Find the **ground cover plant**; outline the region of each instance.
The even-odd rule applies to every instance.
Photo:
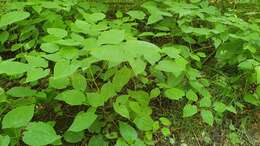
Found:
[[[153,145],[157,146],[178,145],[260,145],[259,141],[260,69],[260,28],[259,1],[255,0],[228,1],[180,0],[110,1],[62,0],[12,0],[0,2],[0,33],[0,146],[40,146],[53,145],[76,146],[146,146]]]

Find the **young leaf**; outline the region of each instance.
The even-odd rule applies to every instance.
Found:
[[[43,58],[42,58],[38,56],[32,56],[29,55],[25,56],[25,57],[28,63],[29,64],[34,67],[40,67],[47,68],[48,66],[48,61]]]
[[[87,86],[86,78],[82,75],[79,73],[75,73],[71,76],[71,80],[73,88],[78,90],[85,91],[85,90]]]
[[[117,96],[116,102],[113,103],[113,107],[115,111],[116,112],[122,116],[129,119],[130,118],[129,113],[127,106],[127,104],[129,96],[127,95],[123,95],[118,97]]]
[[[30,15],[30,13],[22,11],[13,11],[2,15],[0,19],[0,28],[4,26],[6,26],[14,23],[25,19],[29,17]]]
[[[31,69],[32,67],[31,65],[18,62],[8,61],[2,61],[4,62],[0,62],[0,74],[14,75],[21,74]]]
[[[197,106],[189,104],[188,104],[184,106],[183,111],[183,117],[190,117],[197,113]]]
[[[0,104],[7,101],[6,95],[4,89],[3,90],[0,86]]]
[[[160,53],[160,48],[154,44],[145,41],[135,40],[128,40],[127,42],[123,43],[122,42],[122,47],[126,52],[127,56],[128,59],[130,56],[135,58],[139,58],[143,56],[145,60],[146,60],[151,64],[153,65],[154,64],[159,60],[160,60],[161,57],[159,51]]]
[[[149,131],[153,129],[153,124],[154,122],[150,116],[139,116],[135,118],[134,123],[136,124],[137,128],[143,131]]]
[[[166,47],[162,48],[162,52],[163,52],[169,56],[169,57],[174,58],[178,58],[181,56],[179,54],[181,53],[181,49],[171,46],[172,47]]]
[[[97,136],[92,136],[90,140],[89,141],[89,142],[87,146],[108,146],[108,142],[104,140],[103,136],[101,135],[95,135]]]
[[[211,105],[211,98],[209,97],[203,97],[199,102],[199,106],[202,107],[210,107]]]
[[[197,101],[198,99],[198,97],[196,93],[191,89],[186,93],[186,98],[191,101]]]
[[[149,24],[147,25],[155,23],[163,19],[162,15],[157,13],[154,13],[149,16],[147,24]]]
[[[170,136],[171,132],[169,128],[163,127],[161,130],[162,134],[167,137],[168,136]]]
[[[70,83],[70,82],[69,78],[64,77],[66,78],[61,78],[55,79],[52,77],[50,77],[49,80],[49,87],[51,87],[57,89],[63,89],[67,87]]]
[[[162,117],[159,119],[161,123],[165,126],[170,126],[171,125],[171,121],[168,119],[164,117]]]
[[[0,145],[3,146],[9,146],[10,140],[11,140],[9,136],[8,135],[4,136],[0,135]]]
[[[141,58],[137,58],[135,59],[129,58],[129,62],[136,76],[137,75],[143,73],[145,70],[146,64]]]
[[[77,90],[67,90],[63,92],[54,98],[57,100],[60,100],[66,102],[67,104],[74,105],[79,105],[83,104],[86,100],[86,97],[85,96],[81,91]]]
[[[250,94],[248,94],[243,97],[243,98],[245,102],[252,104],[256,106],[260,105],[260,100],[258,99],[254,96]]]
[[[65,142],[66,141],[70,143],[77,143],[81,141],[84,137],[84,131],[77,132],[67,131],[66,131],[64,135]]]
[[[116,142],[115,146],[129,146],[125,141],[124,139],[120,138],[118,138]]]
[[[14,109],[7,113],[4,117],[2,123],[2,128],[19,128],[25,126],[29,123],[33,116],[34,112],[34,105],[29,105],[31,106],[21,106]]]
[[[201,112],[201,116],[203,121],[211,126],[213,125],[214,119],[212,112],[208,110],[202,110]]]
[[[116,95],[116,90],[115,92],[114,85],[110,82],[108,82],[104,84],[103,85],[100,91],[100,96],[103,97],[105,103],[109,98],[110,98]]]
[[[86,112],[79,112],[76,116],[72,124],[69,128],[68,130],[74,132],[79,132],[84,130],[90,127],[95,120],[96,120],[97,116],[95,113],[96,109],[92,108],[91,108]]]
[[[50,70],[48,69],[43,70],[42,68],[34,68],[30,70],[27,72],[27,75],[26,82],[31,82],[36,81],[47,76],[48,74],[49,76]]]
[[[74,64],[69,64],[69,63],[65,61],[66,62],[58,62],[55,64],[54,71],[54,79],[57,79],[67,77],[71,75],[77,70],[79,66]]]
[[[42,51],[43,50],[45,52],[50,53],[54,53],[58,51],[59,50],[59,46],[53,43],[42,43],[40,47]]]
[[[66,37],[68,33],[67,32],[66,30],[59,28],[47,28],[47,32],[50,34],[56,36],[54,37],[62,38]]]
[[[96,107],[103,106],[105,102],[104,96],[102,96],[97,92],[88,92],[87,95],[87,103],[94,107]]]
[[[135,129],[126,123],[123,122],[119,122],[119,129],[120,133],[125,140],[130,144],[134,142],[137,138],[137,133]]]
[[[0,43],[3,44],[8,40],[9,36],[10,35],[8,31],[2,31],[0,34]]]
[[[114,86],[114,88],[117,92],[121,91],[121,90],[128,82],[132,76],[132,72],[129,68],[125,67],[124,67],[118,71],[115,75],[113,79],[113,82],[112,82]]]
[[[142,20],[145,18],[145,13],[141,11],[135,10],[127,12],[128,15],[135,19]]]
[[[159,96],[161,92],[159,88],[155,88],[151,90],[150,94],[150,98],[154,98]]]
[[[215,102],[213,105],[215,111],[219,113],[223,113],[226,109],[226,105],[224,103],[220,102]]]
[[[96,58],[102,60],[104,60],[117,64],[121,63],[127,60],[127,56],[123,49],[119,46],[115,45],[102,45],[102,46],[95,48],[91,50],[91,55]]]
[[[36,91],[31,89],[28,87],[14,87],[10,89],[6,92],[6,93],[11,96],[14,97],[30,97],[35,95],[36,93]]]
[[[182,90],[177,88],[169,88],[171,89],[167,89],[165,92],[165,96],[169,98],[170,99],[174,100],[178,100],[182,98],[185,94],[186,93]]]
[[[101,44],[117,44],[123,41],[125,37],[124,35],[125,35],[123,30],[113,29],[112,30],[106,31],[101,33],[98,39],[98,42]]]
[[[58,136],[53,128],[50,124],[42,122],[31,122],[26,128],[24,133],[23,134],[23,138],[22,138],[25,144],[29,145],[40,146],[47,145],[51,144],[60,139],[60,136]]]
[[[177,58],[177,59],[174,60],[176,61],[168,60],[164,60],[160,61],[156,67],[155,68],[161,71],[170,72],[168,73],[173,73],[176,77],[180,76],[183,72],[184,71],[186,70],[187,61],[185,59],[181,58]]]

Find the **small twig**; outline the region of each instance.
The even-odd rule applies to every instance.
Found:
[[[202,63],[204,65],[210,58],[211,60],[212,55],[213,57],[216,52],[216,50],[214,50],[214,51],[210,53],[207,57]]]
[[[197,136],[194,131],[192,132],[199,146],[201,146],[201,145]]]
[[[90,67],[90,72],[92,80],[94,84],[98,90],[99,92],[100,90],[96,82],[91,68]]]

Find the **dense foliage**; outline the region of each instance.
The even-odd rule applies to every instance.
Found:
[[[209,133],[209,129],[222,125],[229,130],[224,136],[233,144],[255,145],[252,140],[243,140],[237,119],[242,119],[250,113],[256,113],[260,104],[260,31],[258,13],[254,13],[249,9],[239,9],[239,5],[252,4],[255,11],[260,4],[256,1],[242,1],[237,4],[209,1],[192,0],[188,2],[173,0],[154,0],[140,1],[133,6],[124,4],[118,5],[107,2],[93,2],[82,0],[27,0],[2,2],[0,22],[0,109],[1,122],[0,139],[0,146],[17,145],[43,146],[48,145],[73,145],[106,146],[110,145],[123,146],[172,145],[185,142],[178,133],[188,131],[203,131],[202,139],[190,145],[213,144],[215,140],[204,135]],[[178,132],[178,128],[183,130]]]

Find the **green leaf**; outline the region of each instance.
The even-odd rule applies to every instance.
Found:
[[[73,64],[69,64],[69,63],[65,61],[66,62],[58,62],[55,64],[54,71],[54,79],[64,78],[69,76],[73,74],[79,67],[78,65]]]
[[[203,121],[211,126],[213,125],[214,119],[212,112],[208,110],[202,110],[201,112],[201,116]]]
[[[154,13],[149,16],[147,24],[149,25],[157,22],[163,19],[162,15],[160,14]]]
[[[29,123],[33,116],[34,112],[34,105],[30,105],[32,106],[21,106],[14,109],[8,112],[4,117],[2,123],[2,128],[19,128],[25,126]]]
[[[224,103],[220,102],[214,102],[213,106],[215,111],[219,113],[223,113],[226,109],[226,105]]]
[[[0,34],[0,43],[3,44],[8,40],[10,33],[9,35],[8,31],[2,31]]]
[[[129,68],[125,67],[124,67],[120,69],[115,75],[112,82],[114,86],[114,88],[117,92],[121,91],[124,86],[128,83],[132,76],[132,72]]]
[[[98,42],[101,44],[117,44],[123,41],[125,37],[124,31],[123,30],[113,29],[112,30],[101,32],[100,37],[99,35]]]
[[[252,104],[256,106],[260,105],[260,100],[256,97],[250,94],[248,94],[244,96],[244,101],[246,101],[248,103]]]
[[[149,94],[143,90],[139,90],[131,91],[133,90],[128,90],[128,94],[137,101],[141,104],[144,105],[149,105],[150,99]]]
[[[81,44],[82,43],[76,40],[70,39],[61,39],[63,40],[58,40],[54,42],[60,45],[67,46],[80,46]]]
[[[51,144],[60,139],[61,137],[58,135],[56,133],[52,126],[50,124],[42,122],[31,122],[26,128],[24,133],[23,134],[23,138],[22,138],[25,144],[30,145],[37,146],[41,146]]]
[[[50,71],[51,70],[47,69],[43,70],[42,68],[34,68],[30,70],[27,72],[27,75],[26,82],[31,82],[36,81],[49,75]]]
[[[170,136],[171,132],[169,128],[163,127],[161,130],[162,134],[167,137],[168,136]]]
[[[116,102],[113,103],[113,107],[115,111],[116,112],[122,116],[126,118],[130,119],[129,112],[127,106],[127,104],[129,96],[127,95],[123,95],[118,97],[117,96]]]
[[[47,32],[50,34],[56,36],[54,37],[62,38],[66,37],[68,33],[67,32],[66,30],[59,28],[47,28]]]
[[[139,116],[134,119],[134,123],[136,124],[137,128],[143,131],[149,131],[153,129],[153,124],[154,122],[150,116]]]
[[[98,47],[91,50],[91,55],[96,58],[102,60],[104,60],[117,64],[121,63],[127,60],[127,58],[126,54],[122,48],[116,45],[103,45],[100,47]]]
[[[96,136],[92,136],[90,140],[89,141],[88,145],[86,146],[108,146],[108,142],[105,141],[102,135],[98,135]]]
[[[95,23],[99,21],[104,19],[106,16],[104,13],[96,12],[97,13],[93,13],[87,16],[88,17],[84,16],[84,17],[86,20],[90,20],[90,21]]]
[[[30,13],[22,11],[14,11],[1,15],[0,22],[0,28],[4,26],[6,26],[14,23],[25,19],[29,17],[30,15]]]
[[[165,126],[170,126],[171,125],[171,121],[168,119],[164,117],[162,117],[159,119],[161,123]]]
[[[63,101],[68,104],[71,105],[81,105],[86,101],[86,97],[85,96],[81,91],[77,90],[73,89],[75,90],[67,90],[61,93],[57,96],[54,98],[57,100]]]
[[[140,58],[132,59],[129,58],[129,62],[136,76],[137,75],[143,73],[145,71],[146,63],[141,59]]]
[[[155,88],[151,90],[150,94],[150,98],[154,98],[160,96],[161,91],[160,90],[159,88]]]
[[[191,89],[186,93],[186,98],[191,101],[197,101],[198,99],[198,97],[196,93]]]
[[[97,115],[95,113],[96,109],[92,108],[89,108],[87,112],[79,112],[76,116],[72,124],[69,128],[69,131],[75,132],[79,132],[84,130],[90,127],[96,119],[97,117]]]
[[[84,131],[77,132],[67,131],[66,131],[64,135],[64,138],[66,142],[73,143],[77,143],[81,141],[84,137]]]
[[[114,85],[110,82],[108,82],[104,84],[103,85],[100,91],[100,96],[103,97],[104,101],[105,102],[111,98],[112,97],[116,95],[116,90],[115,92]]]
[[[170,46],[172,47],[166,47],[162,48],[162,52],[163,52],[169,56],[169,57],[174,58],[178,58],[181,56],[179,54],[181,53],[181,49],[174,47]]]
[[[125,139],[119,138],[118,138],[116,142],[115,146],[130,146],[123,140]]]
[[[154,64],[161,58],[160,52],[160,48],[154,44],[145,41],[135,40],[129,40],[126,42],[121,44],[125,51],[127,56],[125,57],[127,58],[131,57],[136,58],[144,57],[149,63],[153,65]]]
[[[137,10],[133,10],[126,13],[128,14],[128,15],[135,19],[142,20],[145,18],[145,13],[141,11]]]
[[[103,106],[105,102],[105,100],[103,96],[102,96],[97,92],[93,92],[91,93],[87,93],[87,103],[94,107],[96,107]]]
[[[260,84],[260,66],[256,66],[258,67],[255,67],[255,69],[257,77],[257,84]]]
[[[177,77],[181,75],[186,69],[187,61],[185,59],[181,58],[177,58],[177,59],[174,60],[176,61],[168,60],[163,60],[158,63],[155,68],[161,71],[163,71],[167,72],[172,73]]]
[[[82,75],[79,73],[75,73],[71,76],[71,80],[73,88],[78,90],[85,91],[85,90],[87,86],[86,78]]]
[[[11,96],[16,97],[30,97],[35,95],[36,93],[36,91],[31,89],[28,87],[14,87],[10,89],[6,92],[6,93]]]
[[[188,104],[184,106],[183,111],[183,117],[190,117],[196,114],[197,112],[197,106],[189,104]]]
[[[50,53],[54,53],[58,51],[59,50],[59,46],[53,43],[42,43],[40,47],[42,51],[43,50],[45,52]]]
[[[174,100],[178,100],[182,98],[185,94],[186,93],[182,90],[177,88],[169,88],[171,89],[167,89],[165,92],[165,96],[169,98],[170,99]]]
[[[119,129],[120,133],[125,140],[130,144],[134,142],[137,138],[137,133],[135,129],[126,123],[123,122],[119,122]]]
[[[7,100],[4,89],[3,90],[0,86],[0,104],[4,102],[7,102]]]
[[[34,67],[40,67],[47,68],[48,66],[48,61],[43,58],[42,58],[38,56],[30,56],[29,55],[25,56],[25,57],[28,62],[28,64],[29,64]]]
[[[55,79],[52,77],[50,77],[49,80],[49,87],[51,87],[57,89],[63,89],[67,87],[70,83],[70,82],[69,78],[64,77],[66,78],[61,78]]]
[[[31,69],[32,66],[31,65],[18,62],[8,61],[2,61],[4,62],[0,62],[0,74],[14,75],[21,74]]]
[[[132,146],[147,146],[144,141],[140,139],[136,139],[135,143],[133,144],[130,145]]]
[[[10,141],[10,137],[8,135],[4,136],[0,135],[0,145],[3,146],[9,146]]]
[[[235,132],[232,132],[228,134],[228,137],[230,141],[233,145],[237,145],[241,143],[241,140],[239,139],[241,139],[239,135]]]
[[[211,98],[206,96],[207,97],[203,97],[199,102],[199,106],[202,107],[210,107],[211,105]]]

